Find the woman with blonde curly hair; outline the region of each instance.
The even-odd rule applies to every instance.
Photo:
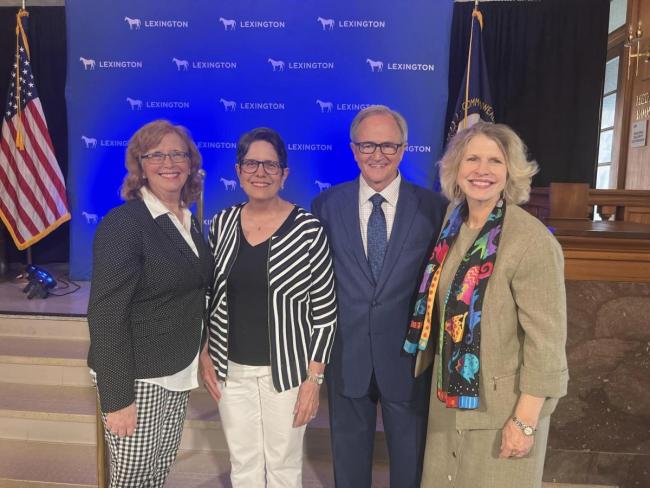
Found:
[[[419,356],[415,372],[423,372],[433,359],[434,367],[422,486],[525,488],[540,488],[550,419],[559,398],[566,394],[568,376],[565,352],[566,332],[566,312],[562,249],[544,224],[517,206],[528,201],[532,176],[538,171],[536,163],[527,161],[525,145],[513,130],[504,125],[480,123],[460,132],[454,137],[440,163],[442,190],[451,202],[444,225],[419,286],[415,308],[404,349]]]
[[[186,412],[189,391],[197,387],[198,360],[202,334],[205,294],[211,274],[211,258],[199,224],[187,208],[199,194],[201,157],[187,130],[164,120],[156,120],[141,127],[129,141],[126,156],[127,173],[121,191],[126,203],[110,211],[102,220],[96,232],[93,250],[93,267],[88,315],[91,341],[88,360],[97,387],[111,463],[111,487],[143,486],[162,487],[177,453]]]

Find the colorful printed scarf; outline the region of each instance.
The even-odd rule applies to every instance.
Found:
[[[437,379],[437,397],[449,408],[476,409],[479,404],[480,335],[482,305],[488,281],[495,263],[506,207],[504,200],[499,200],[457,269],[441,311],[438,350],[442,362]],[[434,303],[443,263],[459,232],[462,224],[468,214],[467,204],[463,202],[454,209],[443,230],[430,257],[419,288],[414,311],[403,350],[411,354],[426,349],[431,332]]]

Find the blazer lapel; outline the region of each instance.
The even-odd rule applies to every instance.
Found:
[[[359,207],[359,183],[357,179],[354,184],[348,186],[340,201],[339,208],[341,218],[348,235],[348,241],[350,244],[352,253],[357,261],[360,268],[370,283],[374,285],[374,282],[364,249],[360,230]]]
[[[181,253],[189,262],[191,264],[198,267],[200,264],[200,260],[193,251],[182,236],[167,214],[156,217],[155,221],[158,226],[171,241]],[[198,245],[196,249],[200,249]]]
[[[201,227],[195,217],[192,215],[191,231],[191,235],[199,254],[199,264],[201,273],[206,281],[210,279],[212,275],[211,255],[203,234],[201,231]]]
[[[416,214],[419,203],[418,199],[409,183],[402,179],[399,196],[390,239],[379,278],[376,288],[376,294],[380,293],[398,259],[402,249],[410,233],[410,229]]]

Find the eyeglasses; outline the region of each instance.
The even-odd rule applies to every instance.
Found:
[[[282,172],[282,167],[280,163],[276,161],[267,160],[261,161],[253,159],[244,159],[239,162],[239,166],[243,172],[248,174],[252,174],[257,172],[261,164],[266,174],[273,176],[273,175],[277,175]]]
[[[189,159],[190,155],[188,152],[178,151],[174,151],[167,153],[159,152],[155,152],[142,155],[139,159],[148,161],[151,165],[162,165],[167,157],[169,157],[170,161],[175,164],[179,164],[187,162]]]
[[[398,151],[405,144],[391,143],[389,142],[377,143],[369,141],[362,142],[352,142],[358,149],[362,154],[371,154],[375,153],[376,149],[379,147],[382,154],[387,155],[395,155]]]

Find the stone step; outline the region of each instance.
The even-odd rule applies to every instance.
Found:
[[[23,315],[0,314],[0,336],[35,337],[57,339],[89,340],[89,333],[86,317],[70,317]]]
[[[92,386],[86,363],[86,359],[88,348],[88,340],[62,339],[2,335],[0,339],[0,378],[6,382],[43,385],[80,386]]]
[[[95,449],[85,445],[66,444],[26,441],[6,440],[0,439],[0,486],[4,488],[95,488],[97,484]],[[181,450],[166,483],[166,488],[231,488],[229,478],[229,462],[227,453],[185,450]],[[330,460],[311,460],[307,458],[304,462],[303,473],[303,487],[308,488],[327,488],[334,487],[332,467]],[[388,488],[389,484],[388,464],[376,462],[373,467],[373,488]],[[601,485],[584,485],[544,483],[542,488],[617,488]]]
[[[229,477],[230,468],[227,453],[214,453],[195,451],[180,451],[175,464],[165,484],[166,488],[231,488]],[[305,456],[303,467],[303,488],[334,488],[334,483],[332,465],[330,459],[320,460],[311,459]],[[373,467],[373,488],[389,488],[388,467],[386,463],[376,462]]]
[[[94,387],[81,387],[0,383],[0,438],[11,439],[96,445],[96,395]],[[181,448],[202,451],[227,451],[227,447],[219,419],[218,410],[207,392],[198,390],[191,394],[181,444]],[[330,459],[330,436],[328,424],[326,402],[322,401],[317,417],[309,424],[305,438],[305,452],[309,459]],[[388,458],[383,431],[376,434],[375,451],[375,460],[385,462]]]
[[[94,446],[0,439],[0,486],[5,488],[97,488],[96,452]]]
[[[96,445],[96,395],[94,387],[78,387],[0,383],[0,438],[93,445]],[[191,395],[181,446],[185,448],[220,451],[227,450],[217,411],[207,393],[196,392]]]

